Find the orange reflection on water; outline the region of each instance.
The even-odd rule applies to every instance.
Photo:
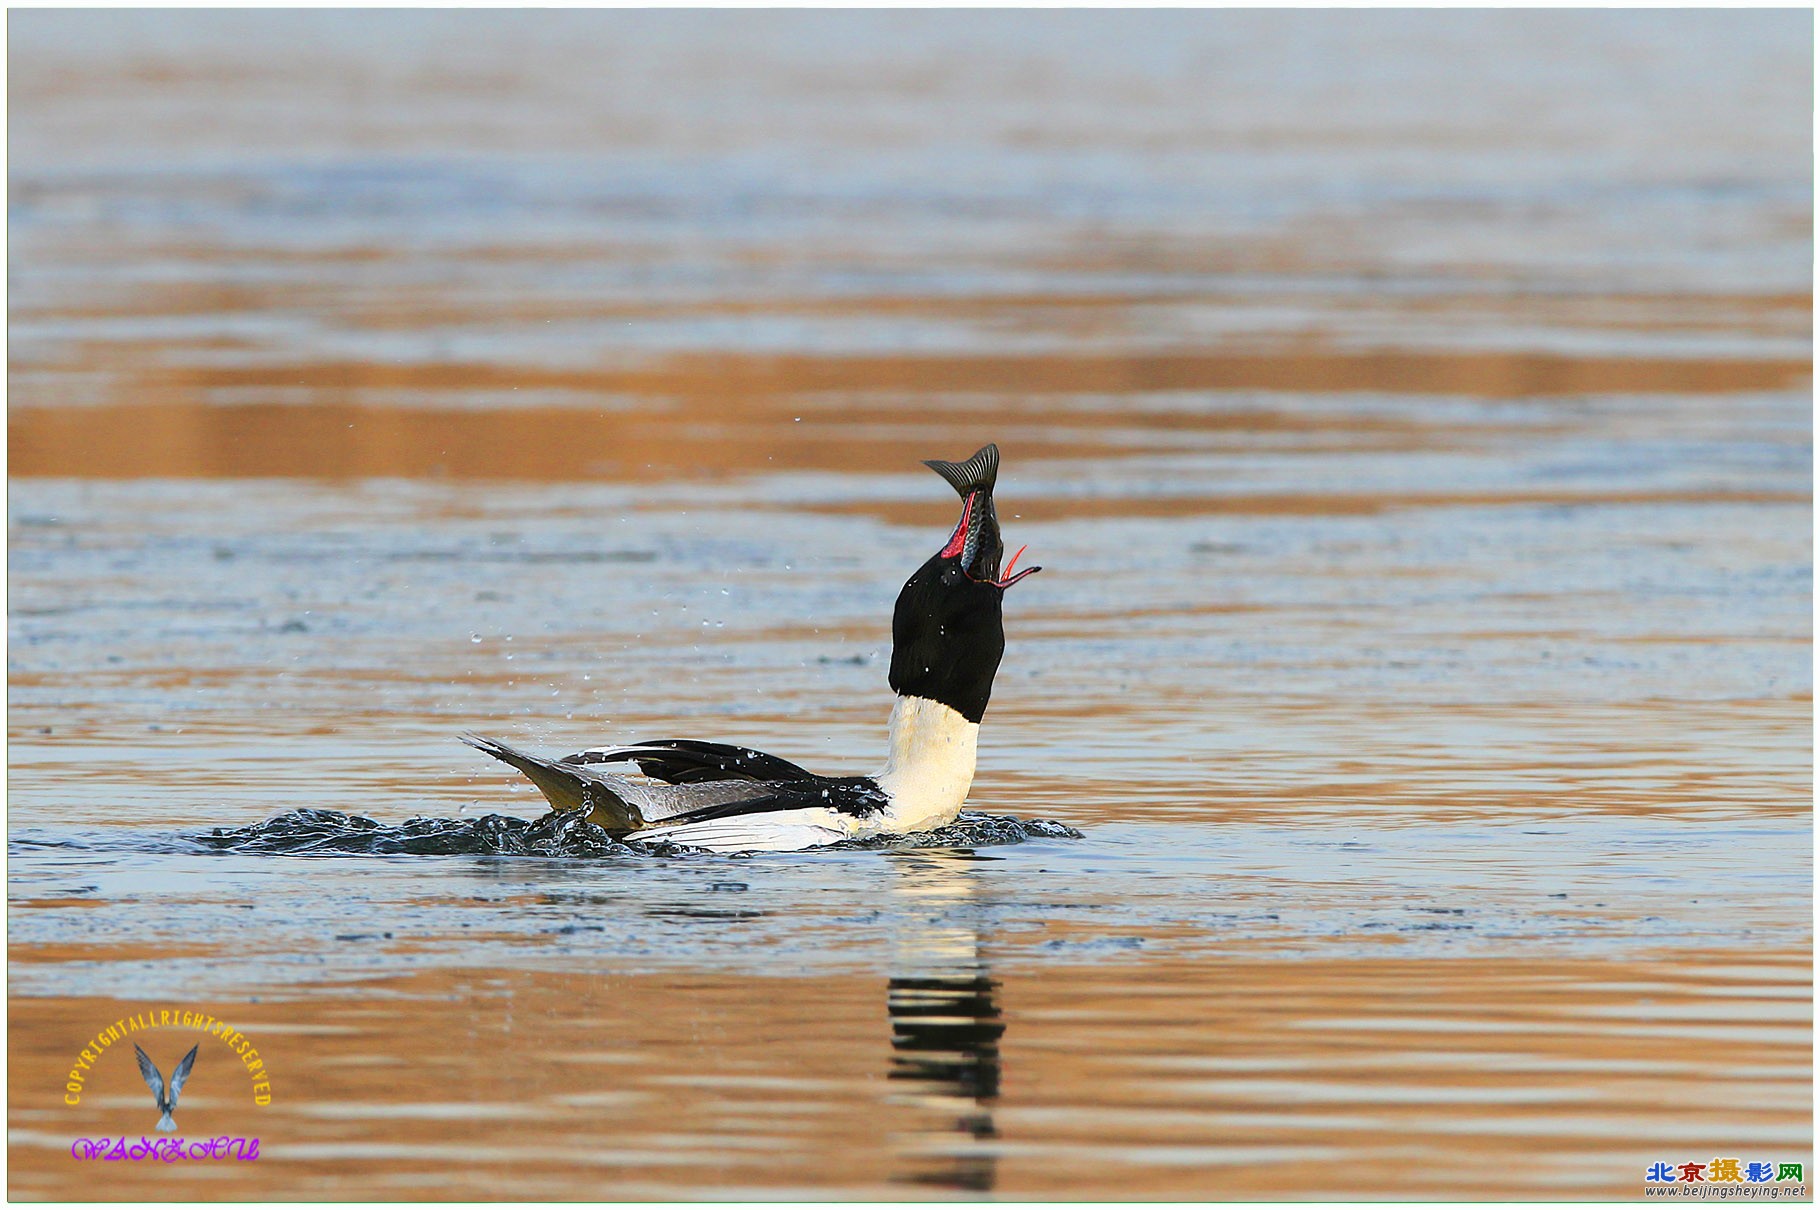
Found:
[[[740,1191],[802,1189],[864,1197],[902,1196],[901,1181],[1018,1196],[1124,1198],[1137,1181],[1154,1196],[1311,1199],[1346,1195],[1633,1198],[1653,1160],[1732,1154],[1792,1159],[1808,1150],[1807,954],[1685,951],[1623,959],[1554,958],[1513,966],[1503,959],[1279,958],[1236,951],[1223,960],[993,968],[989,958],[970,975],[730,977],[714,974],[440,972],[315,991],[300,998],[210,1006],[256,1040],[277,1071],[274,1104],[249,1114],[234,1076],[203,1063],[183,1097],[186,1135],[256,1132],[263,1142],[256,1180],[303,1197],[339,1196],[356,1170],[362,1187],[410,1197],[730,1196]],[[75,1137],[140,1131],[148,1098],[128,1055],[108,1054],[77,1112],[55,1102],[70,1060],[64,1021],[108,1022],[145,1005],[80,997],[14,1001],[10,1048],[14,1197],[137,1197],[146,1178],[134,1165],[76,1162],[67,1153]],[[243,1196],[248,1176],[183,1164],[160,1172],[159,1189],[185,1199]]]

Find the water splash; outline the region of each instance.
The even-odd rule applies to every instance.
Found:
[[[416,817],[391,826],[369,818],[326,809],[301,809],[283,813],[256,824],[186,835],[186,839],[208,851],[271,855],[513,855],[551,857],[681,856],[702,851],[674,845],[629,845],[614,839],[607,831],[574,813],[551,813],[535,820],[492,814],[475,819]],[[932,831],[846,842],[830,847],[847,849],[966,848],[1014,844],[1037,838],[1080,838],[1082,833],[1056,821],[1019,819],[1012,816],[965,813],[952,823]]]

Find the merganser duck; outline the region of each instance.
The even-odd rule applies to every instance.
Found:
[[[1013,571],[1022,548],[1000,574],[1003,547],[993,496],[999,464],[997,445],[989,443],[964,462],[926,461],[964,500],[960,520],[943,547],[908,579],[896,600],[889,684],[898,696],[889,722],[889,752],[883,769],[870,776],[823,776],[749,747],[686,739],[660,740],[546,759],[479,735],[463,735],[463,742],[524,772],[559,812],[586,811],[589,819],[630,844],[664,842],[722,852],[799,850],[850,839],[913,833],[953,822],[968,794],[975,770],[978,733],[1004,649],[1002,602],[1005,590],[1041,567]],[[636,781],[595,767],[631,763],[649,780]]]

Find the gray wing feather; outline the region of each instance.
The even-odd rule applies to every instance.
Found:
[[[177,1104],[180,1093],[194,1065],[199,1049],[199,1043],[189,1051],[174,1069],[170,1082],[169,1097],[169,1109],[174,1110]]]
[[[749,781],[721,781],[679,785],[627,785],[627,796],[635,796],[646,822],[655,822],[704,809],[751,799],[759,788]]]
[[[162,1074],[142,1048],[135,1044],[135,1051],[139,1068],[143,1078],[153,1095],[161,1113],[167,1111],[166,1093]]]

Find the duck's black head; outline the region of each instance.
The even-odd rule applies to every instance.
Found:
[[[895,693],[940,701],[975,723],[981,722],[1004,647],[1002,600],[1006,588],[1041,568],[1031,567],[1012,575],[1017,555],[1000,575],[1003,548],[993,498],[999,462],[998,447],[988,444],[963,463],[932,461],[925,463],[944,477],[964,500],[960,521],[946,544],[905,583],[895,606],[890,684]]]

